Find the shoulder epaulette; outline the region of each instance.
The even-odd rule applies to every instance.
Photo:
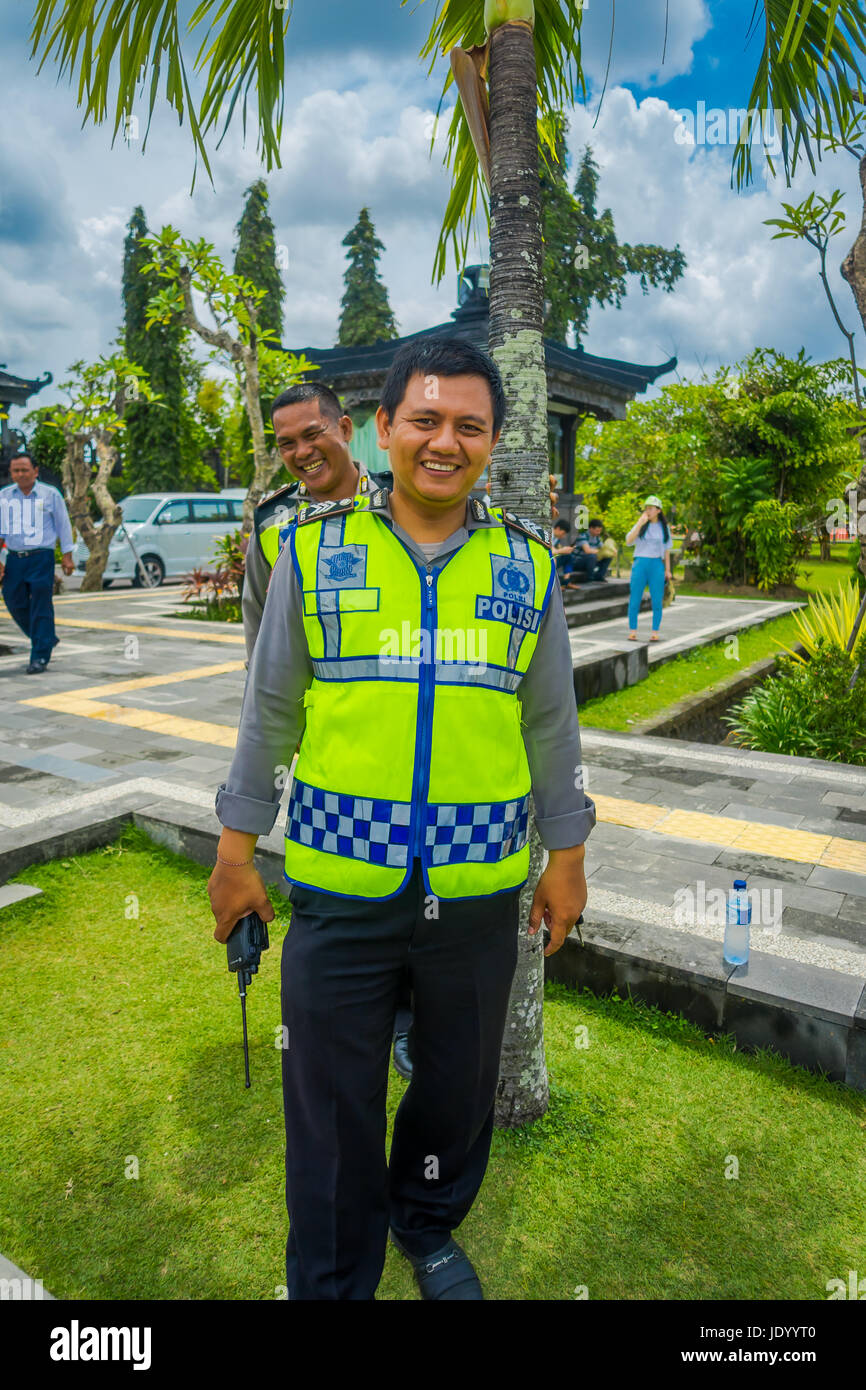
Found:
[[[334,516],[353,511],[355,507],[355,497],[350,497],[335,501],[321,502],[314,502],[304,509],[302,513],[298,513],[296,519],[298,525],[304,525],[314,521],[328,519]]]
[[[298,492],[299,485],[297,480],[283,485],[274,491],[263,496],[256,505],[255,511],[264,507],[279,498],[289,495],[294,495]]]
[[[470,495],[469,502],[470,509],[473,519],[477,522],[488,521],[492,519],[488,510],[481,499]]]
[[[540,526],[528,519],[519,517],[504,508],[502,514],[504,524],[523,533],[543,545],[549,550],[552,545],[552,538],[549,530]]]

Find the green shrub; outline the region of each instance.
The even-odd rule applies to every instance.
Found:
[[[859,566],[860,556],[860,545],[858,540],[854,540],[850,544],[846,553],[847,559],[857,583],[860,598],[866,589],[866,578]]]
[[[781,584],[794,584],[797,561],[803,553],[803,541],[800,531],[800,508],[792,503],[781,503],[776,499],[764,499],[755,503],[741,524],[757,567],[759,587],[767,591]]]
[[[819,637],[813,658],[806,665],[784,656],[779,660],[779,674],[754,690],[724,717],[734,733],[734,742],[740,746],[761,751],[866,765],[866,662],[862,670],[854,657]]]

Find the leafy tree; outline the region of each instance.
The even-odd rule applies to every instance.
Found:
[[[234,263],[234,274],[251,282],[266,293],[259,306],[258,322],[261,328],[271,334],[271,341],[279,342],[282,336],[283,304],[285,290],[277,263],[274,226],[269,213],[267,185],[263,179],[257,179],[246,191],[246,200],[241,218],[236,226],[237,244]]]
[[[72,524],[86,544],[89,553],[81,591],[100,590],[110,543],[122,519],[120,509],[107,484],[118,458],[118,441],[127,426],[126,415],[130,403],[143,401],[156,407],[158,402],[142,369],[119,351],[92,364],[77,361],[70,366],[71,377],[59,386],[69,396],[66,405],[53,406],[51,423],[59,432],[65,444],[62,472],[64,491]],[[97,525],[91,514],[92,503],[101,515],[101,524]],[[96,457],[95,465],[85,456],[88,452]]]
[[[148,322],[171,322],[176,316],[210,348],[212,356],[232,371],[243,399],[252,439],[253,471],[244,505],[244,528],[251,530],[253,509],[280,465],[279,454],[267,444],[260,392],[267,396],[277,378],[287,385],[316,366],[301,356],[277,353],[268,345],[274,335],[260,325],[259,310],[266,293],[241,276],[228,274],[211,244],[202,239],[193,242],[183,238],[169,225],[146,243],[154,258],[149,267],[165,284],[148,304]],[[200,319],[193,303],[193,291],[202,295],[213,323],[209,324]]]
[[[40,466],[48,469],[58,475],[62,474],[63,461],[65,453],[65,444],[61,433],[52,423],[55,413],[55,408],[51,406],[40,406],[27,413],[23,418],[23,423],[31,428],[27,441],[28,448],[32,449]]]
[[[857,458],[857,443],[851,432],[857,416],[850,388],[850,369],[843,359],[812,365],[801,351],[796,358],[759,348],[733,370],[721,367],[710,382],[666,385],[655,400],[630,404],[625,421],[584,420],[576,437],[582,484],[596,491],[604,506],[626,490],[653,491],[677,504],[678,517],[704,536],[703,552],[716,579],[746,583],[760,574],[758,546],[765,546],[767,507],[761,508],[751,527],[744,524],[760,502],[795,503],[801,527],[822,525],[842,490],[842,480]],[[762,558],[763,573],[770,573]]]
[[[355,225],[340,243],[348,249],[349,265],[344,274],[345,291],[342,297],[338,341],[342,345],[355,345],[391,340],[398,336],[397,326],[389,303],[387,290],[379,275],[377,262],[384,246],[377,236],[368,209],[364,206]]]
[[[545,337],[566,343],[569,328],[573,328],[578,341],[584,336],[592,303],[621,305],[627,291],[627,275],[637,274],[643,293],[660,286],[670,293],[687,264],[678,244],[672,251],[656,245],[618,243],[611,209],[597,212],[598,168],[589,146],[585,147],[572,192],[567,187],[566,118],[562,111],[555,115],[555,154],[549,156],[542,145],[541,183],[544,237]]]
[[[124,246],[123,281],[124,324],[123,341],[127,357],[141,366],[164,408],[154,409],[143,399],[129,403],[126,421],[127,436],[124,463],[124,481],[129,492],[182,487],[192,482],[198,460],[191,434],[185,398],[183,352],[184,328],[177,315],[148,327],[147,305],[150,298],[161,286],[147,266],[150,256],[145,244],[148,233],[143,209],[138,205],[131,216]]]

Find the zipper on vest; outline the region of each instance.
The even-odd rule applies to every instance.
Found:
[[[429,659],[422,664],[421,748],[420,765],[420,778],[414,808],[416,814],[413,855],[423,861],[424,855],[424,835],[426,799],[429,785],[430,769],[429,765],[432,738],[431,715],[435,664],[435,583],[430,564],[426,571],[426,586],[425,627],[428,637],[426,652]]]

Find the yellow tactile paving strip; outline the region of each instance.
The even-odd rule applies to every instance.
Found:
[[[662,806],[617,799],[593,793],[598,819],[607,822],[722,846],[728,848],[747,849],[759,854],[866,874],[866,844],[822,834],[774,825],[681,810],[671,810]]]
[[[230,748],[235,746],[237,734],[234,728],[206,721],[190,719],[157,711],[101,702],[100,697],[122,694],[143,689],[225,674],[244,669],[244,662],[231,661],[215,665],[156,675],[112,682],[25,700],[21,704],[87,718],[95,718],[116,724]]]
[[[212,628],[212,624],[189,620],[187,626],[179,629],[162,627],[155,625],[140,625],[104,622],[87,619],[71,619],[55,618],[55,625],[101,631],[111,631],[127,633],[145,633],[152,636],[167,637],[180,637],[185,639],[239,645],[245,645],[243,633],[200,631],[199,628]]]

